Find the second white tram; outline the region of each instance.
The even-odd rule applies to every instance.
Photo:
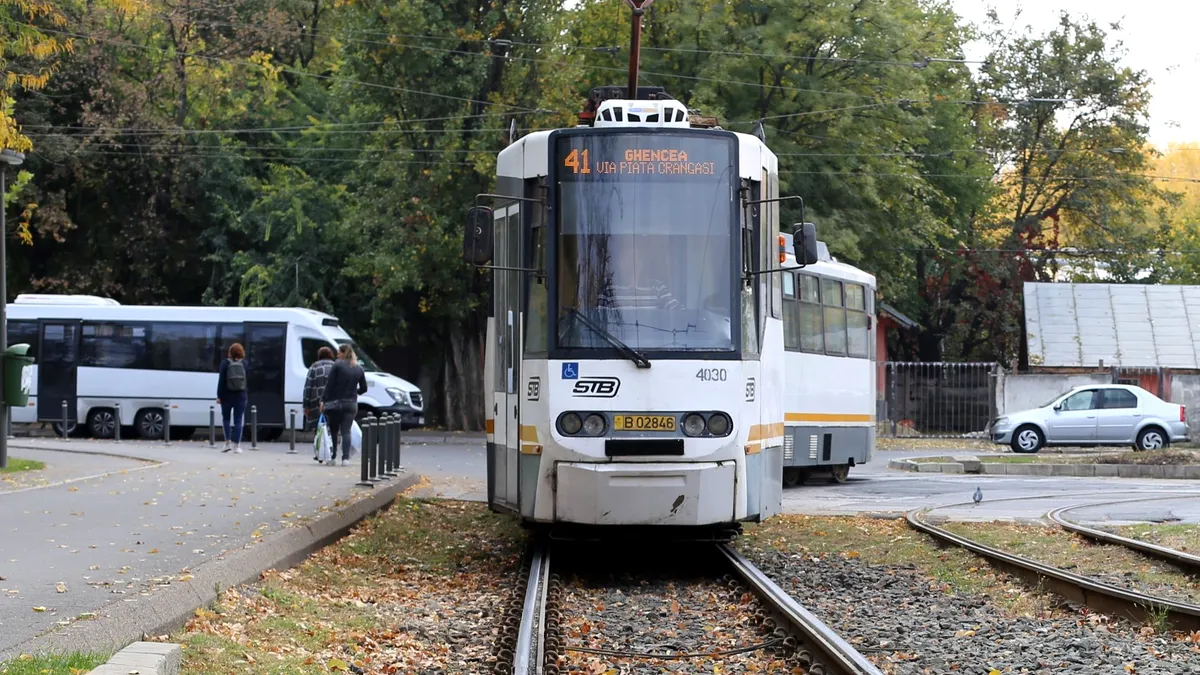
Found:
[[[526,522],[602,526],[731,526],[776,515],[781,507],[787,399],[783,272],[788,242],[780,236],[777,157],[758,137],[714,128],[695,128],[683,104],[669,99],[629,100],[611,98],[598,102],[593,125],[533,133],[517,140],[499,154],[494,208],[477,207],[471,211],[464,256],[492,269],[493,299],[486,351],[485,385],[491,392],[487,421],[488,499],[492,509],[516,513]],[[815,231],[807,225],[797,251],[807,262],[817,262]]]

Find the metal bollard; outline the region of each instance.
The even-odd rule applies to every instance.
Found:
[[[297,431],[296,426],[296,410],[292,409],[290,412],[290,430],[289,449],[287,454],[298,454],[296,447],[296,435]]]
[[[404,471],[402,464],[403,430],[403,415],[398,419],[397,428],[397,437],[395,449],[395,455],[393,465],[393,471],[398,475]]]
[[[210,405],[209,430],[209,447],[215,447],[215,406]]]
[[[257,406],[253,404],[250,408],[251,430],[251,450],[257,450],[258,429],[257,420]]]
[[[362,426],[362,447],[360,453],[360,480],[356,485],[366,487],[372,487],[375,485],[370,481],[369,470],[369,456],[375,440],[377,431],[377,425],[373,416],[368,415],[363,421]]]
[[[61,433],[63,441],[67,440],[68,434],[68,404],[66,400],[63,400],[61,405],[62,419]]]
[[[170,445],[170,404],[163,404],[163,429],[162,433],[165,444]]]
[[[378,482],[383,479],[380,475],[380,455],[386,436],[386,430],[385,417],[381,416],[376,420],[377,429],[371,450],[370,455],[369,479],[374,482]]]
[[[382,480],[388,478],[391,437],[391,418],[390,414],[386,414],[381,417],[383,429],[378,457],[378,468],[377,475]]]
[[[117,444],[121,442],[121,424],[122,420],[120,403],[114,403],[114,415],[115,419],[114,426],[114,440]]]
[[[389,478],[393,478],[397,476],[395,457],[396,449],[399,439],[400,416],[393,414],[391,418],[388,449],[385,464],[385,473]]]

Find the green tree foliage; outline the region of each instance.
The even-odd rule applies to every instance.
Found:
[[[590,87],[626,83],[630,10],[618,0],[584,0],[568,11],[548,0],[487,0],[471,3],[418,0],[145,0],[141,11],[80,1],[59,4],[60,36],[74,45],[54,56],[54,71],[39,93],[16,88],[17,116],[34,144],[22,197],[41,206],[32,216],[32,254],[14,264],[13,289],[99,293],[130,302],[308,306],[337,314],[350,332],[394,370],[414,379],[426,392],[432,416],[453,428],[480,428],[483,421],[482,351],[489,277],[459,261],[463,215],[477,194],[493,189],[495,160],[514,123],[519,132],[572,125]],[[876,273],[884,299],[920,320],[914,341],[896,346],[924,358],[1007,359],[1019,352],[1021,282],[1064,273],[1057,247],[1104,249],[1119,240],[1153,248],[1187,235],[1169,227],[1171,198],[1145,179],[1146,76],[1122,67],[1109,35],[1068,18],[1051,34],[1008,37],[996,31],[989,61],[974,71],[960,59],[971,33],[944,4],[931,2],[657,0],[645,14],[641,84],[657,86],[736,132],[762,132],[780,159],[782,191],[800,196],[835,256]],[[1179,278],[1178,261],[1114,256],[1098,261],[1123,278]],[[7,3],[10,34],[25,28],[12,3]],[[1073,272],[1095,268],[1095,255]]]

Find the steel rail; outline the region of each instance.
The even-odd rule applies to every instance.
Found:
[[[906,513],[906,520],[911,527],[944,542],[966,549],[986,559],[995,566],[1038,584],[1059,595],[1105,613],[1119,615],[1144,623],[1155,621],[1164,614],[1170,624],[1180,630],[1200,630],[1200,606],[1141,593],[1110,585],[1048,565],[981,544],[926,522],[922,518],[923,509],[915,509]],[[970,502],[939,507],[966,506]]]
[[[543,639],[545,594],[547,589],[547,576],[550,560],[548,548],[545,543],[539,542],[533,548],[521,619],[513,659],[513,675],[537,675],[542,672],[544,643]]]
[[[1189,571],[1200,571],[1200,556],[1120,535],[1066,520],[1062,515],[1067,512],[1082,508],[1104,506],[1119,504],[1156,501],[1172,499],[1179,499],[1180,495],[1168,497],[1160,497],[1111,501],[1079,504],[1071,506],[1060,507],[1049,512],[1047,518],[1066,530],[1103,543],[1123,546],[1167,562]],[[1192,498],[1200,498],[1199,494]]]
[[[726,558],[742,581],[758,595],[761,601],[795,629],[804,643],[801,648],[806,648],[813,652],[809,673],[821,673],[820,666],[829,675],[883,675],[881,671],[835,632],[800,604],[729,544],[721,544],[717,547]]]

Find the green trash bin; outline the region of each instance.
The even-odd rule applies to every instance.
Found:
[[[30,344],[20,343],[8,347],[3,354],[3,404],[12,407],[22,407],[27,406],[32,386],[32,367],[34,363],[33,357],[29,356]]]

